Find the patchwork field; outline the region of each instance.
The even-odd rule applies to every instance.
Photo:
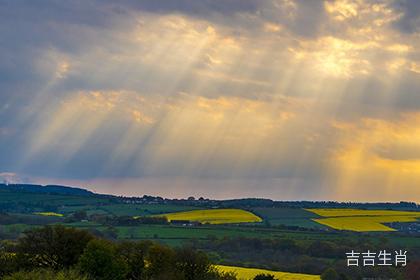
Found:
[[[371,210],[349,209],[306,209],[306,210],[327,218],[312,219],[316,222],[339,230],[348,230],[360,232],[373,231],[395,231],[395,229],[385,225],[386,223],[401,222],[416,222],[419,217],[420,219],[420,212],[419,212],[384,210]]]
[[[294,273],[280,272],[261,269],[252,268],[248,268],[229,266],[217,265],[216,267],[219,271],[224,272],[234,272],[237,276],[239,280],[248,280],[253,279],[256,275],[261,274],[269,274],[275,276],[275,279],[282,280],[310,280],[321,279],[320,276],[316,275],[300,274]]]
[[[211,224],[227,224],[248,223],[261,222],[262,220],[261,218],[250,212],[240,209],[208,209],[204,210],[197,210],[165,214],[161,216],[166,216],[169,221],[178,220],[185,220]]]
[[[341,237],[336,234],[326,232],[322,233],[316,232],[300,232],[274,229],[270,229],[258,227],[234,227],[227,225],[205,225],[194,227],[163,225],[142,225],[140,226],[118,226],[113,228],[117,234],[117,238],[121,240],[153,240],[176,246],[180,246],[189,242],[193,239],[198,240],[209,240],[213,238],[235,237],[260,238],[287,238],[296,240],[300,240],[304,242],[312,240],[335,240]],[[91,231],[92,230],[97,230],[101,232],[105,232],[110,229],[106,226],[92,222],[77,222],[75,223],[66,223],[65,225]],[[19,234],[23,231],[36,226],[16,224],[10,225],[0,225],[0,233],[12,234],[11,233]]]

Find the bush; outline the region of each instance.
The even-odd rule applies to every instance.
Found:
[[[85,231],[72,228],[68,228],[60,225],[55,226],[47,226],[30,230],[25,232],[23,237],[18,240],[17,250],[17,254],[19,261],[22,264],[22,268],[31,270],[32,268],[46,267],[54,269],[59,269],[68,268],[76,264],[79,258],[89,241],[93,239],[93,236],[89,233]]]
[[[20,269],[20,266],[17,260],[16,254],[4,252],[5,251],[0,251],[0,279],[4,279],[2,277],[6,275],[8,275]]]
[[[208,259],[207,255],[202,252],[194,250],[190,248],[181,248],[176,251],[176,267],[182,276],[183,274],[183,279],[190,280],[201,279],[206,280],[204,279],[209,279],[212,269],[212,267]]]
[[[117,249],[117,253],[124,261],[127,265],[128,271],[128,278],[132,280],[137,280],[144,279],[145,269],[145,256],[148,249],[151,245],[151,242],[144,241],[142,242],[130,242],[126,241],[119,244]]]
[[[275,280],[275,277],[273,275],[267,274],[259,274],[255,276],[254,279],[255,280]]]
[[[160,245],[154,244],[156,245],[151,246],[148,252],[148,257],[149,265],[147,269],[147,274],[150,279],[180,279],[175,269],[175,263],[176,259],[174,250],[168,247]]]
[[[322,273],[321,278],[323,280],[339,280],[340,278],[340,277],[336,271],[332,268],[330,268],[328,269]]]
[[[128,272],[128,267],[126,263],[117,253],[114,245],[106,240],[95,239],[89,242],[84,252],[81,256],[79,260],[78,266],[80,271],[95,279],[108,280],[125,280]]]
[[[9,276],[5,276],[2,280],[88,280],[88,278],[82,275],[78,272],[74,270],[62,271],[54,272],[56,271],[45,269],[38,269],[40,270],[28,271],[23,271],[17,272]]]
[[[236,280],[235,275],[230,273],[219,273],[211,264],[206,254],[191,248],[182,248],[174,250],[170,247],[157,244],[150,241],[136,242],[127,242],[115,243],[93,237],[89,232],[61,226],[48,226],[27,231],[16,243],[5,244],[0,247],[0,279],[17,280],[36,279],[48,280],[52,279],[75,280],[83,279],[106,280],[138,280],[142,279],[157,280],[198,280]],[[65,271],[70,268],[77,269],[82,275],[73,270]]]

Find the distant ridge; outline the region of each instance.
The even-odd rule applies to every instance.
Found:
[[[244,198],[220,200],[199,198],[197,199],[190,197],[186,199],[178,199],[164,198],[157,196],[144,195],[141,197],[130,197],[96,193],[82,188],[57,185],[16,184],[8,184],[0,183],[0,192],[14,192],[62,195],[68,195],[111,199],[115,202],[133,204],[163,204],[168,203],[181,205],[194,206],[213,208],[248,208],[257,207],[280,208],[349,208],[372,209],[380,209],[412,211],[420,211],[420,205],[415,202],[409,202],[405,201],[397,202],[350,202],[328,201],[279,201],[263,198]]]
[[[42,186],[44,185],[26,184],[0,184],[0,190],[7,190],[5,191],[21,192],[40,193],[47,194],[70,195],[83,196],[93,196],[97,194],[82,188],[64,186],[54,185],[48,185]]]

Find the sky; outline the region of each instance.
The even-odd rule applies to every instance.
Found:
[[[102,193],[141,196],[145,194],[177,198],[190,196],[216,198],[264,197],[279,200],[399,201],[420,201],[420,1],[412,0],[174,0],[85,0],[63,1],[50,0],[32,1],[0,0],[0,177],[10,181],[81,186]]]

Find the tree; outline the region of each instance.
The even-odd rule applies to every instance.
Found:
[[[176,251],[176,266],[181,275],[183,275],[186,280],[204,279],[208,278],[212,267],[209,261],[207,256],[202,252],[194,250],[191,248],[184,247]]]
[[[128,271],[128,279],[137,280],[143,279],[143,275],[145,274],[145,256],[148,249],[152,244],[149,242],[140,242],[142,243],[134,242],[123,242],[118,245],[117,252],[118,255],[121,256],[127,265]]]
[[[275,277],[273,275],[267,274],[259,274],[255,276],[254,279],[255,280],[275,280]]]
[[[78,266],[81,272],[85,273],[91,277],[95,279],[108,280],[125,280],[128,272],[128,265],[124,261],[122,257],[117,254],[116,249],[114,245],[108,241],[99,239],[94,239],[89,242],[84,252],[81,256],[79,260]]]
[[[16,247],[18,258],[24,265],[22,266],[37,267],[48,267],[54,269],[68,268],[77,263],[85,248],[89,241],[93,239],[93,236],[89,233],[85,231],[72,228],[67,228],[60,225],[55,226],[46,226],[42,228],[33,229],[25,232],[23,237],[18,240],[17,249]]]
[[[147,268],[147,274],[150,279],[177,279],[176,275],[177,275],[175,268],[175,254],[174,250],[168,247],[156,244],[151,246],[148,252],[148,260],[149,264]]]
[[[420,274],[420,261],[413,261],[409,263],[406,269],[406,278],[410,280],[415,280]]]
[[[336,271],[332,268],[329,268],[323,272],[321,276],[321,279],[324,280],[339,280],[340,278],[340,277]]]
[[[79,221],[82,220],[83,220],[87,219],[87,215],[86,211],[82,210],[75,212],[73,215],[74,218]]]

